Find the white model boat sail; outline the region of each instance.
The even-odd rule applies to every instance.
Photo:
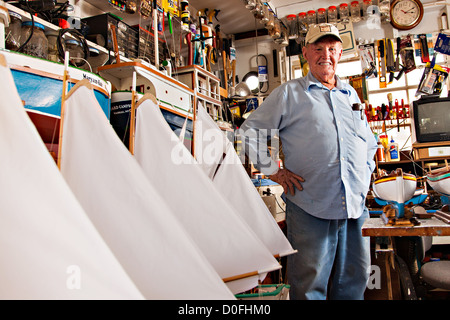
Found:
[[[233,205],[235,209],[246,221],[269,249],[274,256],[284,256],[296,253],[292,247],[275,220],[264,202],[248,176],[235,150],[233,145],[226,137],[211,117],[200,104],[197,109],[197,115],[195,120],[194,145],[195,154],[201,163],[203,169],[208,175],[222,195]]]
[[[139,165],[120,140],[100,109],[88,82],[84,80],[71,89],[66,100],[62,142],[61,172],[98,230],[141,292],[147,299],[235,299],[232,294],[181,225],[155,187],[150,183]]]
[[[170,128],[163,116],[155,98],[150,95],[145,95],[138,103],[136,114],[135,156],[151,181],[155,183],[186,228],[219,274],[227,284],[233,293],[243,292],[257,286],[259,281],[265,277],[267,272],[279,269],[280,265],[260,240],[231,206],[214,187],[211,181],[202,171],[188,150]],[[237,279],[232,281],[228,278]]]
[[[9,69],[5,67],[3,55],[0,55],[0,94],[2,98],[0,104],[0,156],[2,167],[0,174],[0,255],[0,299],[59,299],[142,299],[143,297],[92,224],[61,175],[38,133],[26,113],[16,89]]]

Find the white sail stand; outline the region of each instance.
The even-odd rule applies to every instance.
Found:
[[[0,172],[0,255],[0,299],[31,299],[35,300],[72,299],[143,299],[142,295],[124,270],[91,222],[62,177],[32,122],[27,115],[17,91],[10,70],[6,67],[4,56],[0,54],[0,123],[0,157],[2,165]]]
[[[219,274],[227,284],[233,293],[243,292],[257,286],[259,281],[263,280],[269,271],[278,270],[280,265],[273,256],[240,216],[235,213],[233,209],[214,187],[211,181],[198,166],[188,150],[170,128],[162,114],[155,98],[149,94],[139,100],[136,115],[135,156],[151,181],[155,183],[180,220]]]
[[[71,89],[67,97],[63,133],[61,163],[61,172],[98,230],[146,299],[234,299],[233,295],[197,247],[171,211],[157,189],[149,181],[139,165],[117,136],[98,104],[88,82],[83,80]]]
[[[248,176],[235,150],[233,145],[226,137],[211,117],[200,104],[197,109],[197,115],[194,127],[196,130],[194,134],[195,139],[194,144],[195,152],[203,169],[213,181],[214,185],[227,200],[233,205],[235,210],[242,216],[264,243],[274,256],[280,257],[292,254],[296,252],[288,241]]]

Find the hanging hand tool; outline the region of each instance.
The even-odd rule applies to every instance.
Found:
[[[373,44],[361,45],[360,44],[359,49],[363,67],[363,71],[367,79],[377,77],[377,70],[375,62],[376,62],[374,56],[374,44],[372,43]]]
[[[386,88],[386,70],[385,49],[385,44],[384,39],[380,39],[382,40],[378,40],[377,44],[378,48],[378,56],[379,76],[379,84],[380,88]]]
[[[402,67],[399,72],[395,77],[395,81],[396,80],[398,81],[403,75],[405,71],[405,67],[402,66]]]
[[[382,127],[382,132],[386,132],[386,123],[385,123],[388,116],[387,108],[385,104],[383,103],[382,102],[381,109],[381,114],[383,122]]]
[[[223,86],[226,91],[228,91],[228,71],[227,65],[228,59],[227,55],[225,51],[222,51],[223,68],[224,76],[224,86]]]
[[[110,29],[112,34],[113,45],[115,58],[116,59],[116,63],[120,63],[120,55],[118,47],[117,35],[116,31],[116,27],[115,25],[111,23],[110,25]]]
[[[394,51],[393,47],[393,43],[391,39],[385,39],[386,51],[385,49],[386,63],[386,70],[389,74],[389,77],[388,84],[392,83],[394,79],[395,65]]]
[[[398,72],[400,71],[400,53],[401,41],[401,37],[397,37],[396,40],[396,52],[395,67],[395,71]]]
[[[212,20],[214,16],[215,17],[217,21],[217,16],[220,11],[220,10],[213,9],[207,16],[208,16],[208,25],[210,25],[212,29],[213,28],[213,24]]]
[[[212,34],[212,44],[211,44],[215,49],[216,47],[216,35],[217,37],[215,30],[212,20],[213,18],[213,16],[217,16],[218,12],[218,10],[214,9],[208,14],[208,20],[207,25],[210,29],[210,31]]]
[[[212,46],[208,45],[206,45],[206,52],[205,56],[206,60],[206,70],[210,72],[211,72],[211,59],[210,55],[212,50]]]
[[[167,16],[169,29],[169,33],[172,35],[173,34],[172,19],[171,15],[168,11],[167,14]]]
[[[402,59],[402,62],[405,75],[416,68],[414,53],[414,50],[410,35],[405,37],[401,39],[401,44],[400,55]]]
[[[216,37],[215,46],[219,53],[220,53],[223,48],[223,44],[222,37],[220,29],[220,25],[216,25],[215,28]]]
[[[395,62],[395,72],[398,72],[396,76],[394,77],[397,81],[403,76],[405,69],[405,68],[400,62],[400,53],[402,45],[402,41],[401,37],[397,37],[396,42],[396,52],[397,54]]]
[[[203,23],[207,24],[207,17],[209,9],[207,8],[203,9],[202,9],[197,12],[197,15],[200,17],[198,18],[204,19]]]
[[[209,45],[207,45],[207,58],[209,62],[210,66],[210,68],[208,71],[212,72],[211,64],[214,65],[219,61],[218,55],[217,53],[217,49]]]
[[[199,28],[200,32],[204,37],[202,41],[204,41],[203,46],[202,44],[203,50],[206,44],[213,45],[214,39],[215,36],[213,32],[214,30],[213,26],[208,21],[208,12],[209,10],[210,9],[206,8],[198,11],[199,21]]]
[[[426,34],[419,34],[418,36],[419,40],[419,44],[421,52],[421,57],[422,63],[430,62],[429,53],[428,47],[427,38]]]
[[[232,77],[232,84],[234,88],[236,85],[235,80],[236,82],[236,61],[234,58],[231,63]]]
[[[199,11],[198,16],[199,14],[199,32],[200,34],[194,38],[191,42],[200,42],[200,44],[198,52],[196,50],[196,54],[198,54],[200,59],[199,58],[200,62],[199,63],[202,67],[206,68],[205,62],[204,59],[205,51],[204,53],[205,47],[205,41],[212,38],[212,36],[205,37],[204,33],[203,32],[203,25],[202,20],[206,17],[202,15],[203,11]],[[203,10],[207,10],[209,9],[205,9]]]
[[[395,108],[396,112],[397,126],[398,132],[400,132],[400,127],[399,123],[400,113],[398,99],[395,99]]]
[[[232,81],[231,82],[228,86],[228,95],[229,97],[233,97],[235,94],[235,84],[236,86],[235,79],[236,61],[237,60],[232,60],[230,64],[229,58],[228,60],[228,71],[227,71],[229,76],[231,75],[230,79],[228,79]]]

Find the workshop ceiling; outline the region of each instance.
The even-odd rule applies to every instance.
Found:
[[[255,19],[252,13],[247,9],[246,9],[242,0],[190,0],[189,3],[191,9],[201,10],[208,8],[210,11],[214,9],[220,10],[217,16],[218,20],[213,20],[214,24],[219,24],[221,27],[221,31],[226,34],[233,34],[248,31],[255,30]],[[262,26],[261,24],[258,28]]]
[[[246,9],[242,0],[189,0],[190,7],[199,10],[207,8],[211,10],[215,9],[220,11],[218,18],[219,22],[213,20],[214,24],[218,23],[221,27],[221,31],[226,34],[233,34],[255,30],[256,26],[259,29],[264,27],[257,21],[255,25],[255,19],[250,11]],[[289,14],[297,14],[300,12],[312,9],[317,9],[321,7],[326,8],[332,5],[338,5],[344,2],[349,3],[351,0],[269,0],[268,3],[271,8],[277,14],[278,18],[282,18]],[[426,7],[436,5],[446,1],[424,0],[420,0]]]
[[[233,34],[255,30],[257,28],[259,29],[264,27],[257,20],[255,25],[255,19],[252,13],[247,9],[246,9],[242,0],[224,0],[220,1],[216,0],[189,0],[190,7],[200,10],[207,8],[210,10],[216,9],[221,11],[218,15],[218,21],[213,22],[220,24],[222,32],[226,34]],[[297,7],[300,5],[310,6],[313,0],[270,0],[268,3],[275,12],[278,8],[285,9],[293,5]]]

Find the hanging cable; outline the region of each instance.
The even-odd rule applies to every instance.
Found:
[[[258,37],[257,20],[255,17],[255,35],[256,55],[256,60],[258,71],[258,79],[260,79],[259,56],[260,58],[260,56],[264,57],[265,61],[265,69],[267,72],[268,68],[268,61],[266,56],[262,54],[259,54],[258,47]],[[267,81],[261,81],[260,80],[259,85],[258,96],[259,94],[260,93],[267,93],[267,92],[269,88],[269,83],[267,78]],[[263,92],[262,88],[264,87],[264,83],[267,83],[267,87]]]
[[[260,80],[259,89],[260,92],[264,94],[265,92],[266,94],[269,89],[269,82],[267,77],[267,81],[262,81]],[[266,56],[262,54],[258,54],[256,58],[257,60],[258,70],[258,75],[261,75],[260,74],[260,70],[259,59],[258,59],[261,55],[265,60],[265,69],[268,78],[268,60]],[[264,90],[261,89],[265,86],[263,85],[266,84],[266,89]],[[260,79],[262,78],[259,76]]]
[[[57,46],[59,55],[61,59],[61,61],[64,61],[65,57],[66,46],[64,42],[64,35],[67,33],[71,34],[78,42],[82,47],[84,56],[83,59],[86,60],[89,58],[89,48],[86,41],[84,37],[78,30],[74,29],[60,29],[57,41]],[[86,63],[82,59],[80,64],[80,62],[69,61],[70,64],[76,67],[80,67]]]

